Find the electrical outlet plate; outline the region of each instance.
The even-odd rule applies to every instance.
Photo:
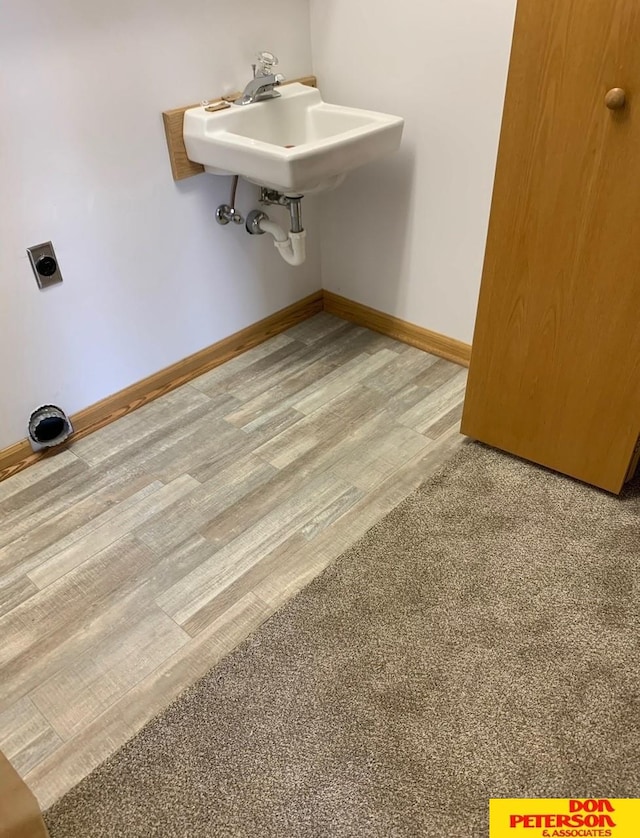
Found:
[[[34,274],[39,288],[43,289],[62,282],[63,280],[53,246],[51,242],[47,242],[27,248],[27,251]]]

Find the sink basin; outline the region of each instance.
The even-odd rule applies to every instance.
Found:
[[[305,194],[331,188],[339,184],[351,170],[397,149],[400,143],[404,122],[403,118],[375,112],[333,105],[323,101],[319,90],[297,83],[280,87],[281,97],[244,106],[233,104],[225,110],[210,112],[201,107],[188,109],[184,116],[183,135],[188,158],[203,165],[206,171],[216,174],[237,174],[254,183],[288,194]]]

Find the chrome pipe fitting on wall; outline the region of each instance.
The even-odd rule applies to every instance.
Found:
[[[244,220],[240,212],[234,208],[226,204],[223,204],[218,207],[216,211],[216,222],[221,225],[226,225],[232,222],[236,224],[241,224]]]
[[[224,204],[219,206],[216,211],[216,222],[221,225],[226,225],[231,222],[238,224],[243,223],[244,219],[242,215],[236,208],[236,198],[239,179],[237,175],[233,177],[231,190],[229,204]]]
[[[253,210],[247,215],[246,226],[246,231],[251,235],[261,235],[265,232],[260,226],[262,222],[270,220],[267,214],[260,210]]]

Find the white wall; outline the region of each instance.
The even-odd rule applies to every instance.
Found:
[[[462,341],[471,341],[481,273],[516,0],[311,0],[311,26],[314,69],[326,100],[403,115],[407,123],[400,153],[356,172],[339,189],[323,198],[322,272],[324,288]]]
[[[280,58],[282,71],[291,78],[311,72],[308,1],[272,0],[265,4],[204,0],[5,0],[0,7],[0,78],[2,109],[0,124],[0,449],[25,437],[29,412],[49,401],[72,413],[290,304],[320,287],[318,233],[311,200],[305,208],[311,250],[305,268],[288,268],[267,239],[250,239],[242,228],[220,228],[213,220],[214,208],[228,198],[229,179],[203,175],[175,184],[171,177],[160,111],[240,88],[249,79],[252,56],[261,49],[273,50]],[[53,239],[65,283],[39,292],[26,257],[27,246]],[[251,209],[254,190],[245,183],[238,192],[242,209]]]

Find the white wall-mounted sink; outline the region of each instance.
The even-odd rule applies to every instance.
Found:
[[[242,106],[233,104],[228,109],[211,112],[202,107],[188,109],[184,116],[184,141],[189,159],[204,166],[206,171],[216,174],[237,174],[256,184],[274,189],[286,194],[304,194],[334,187],[353,169],[396,150],[400,143],[404,122],[401,117],[328,104],[323,101],[319,90],[293,82],[280,88],[281,97]]]

